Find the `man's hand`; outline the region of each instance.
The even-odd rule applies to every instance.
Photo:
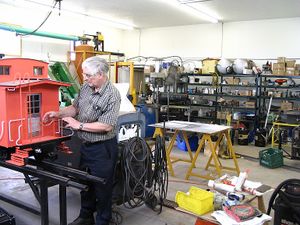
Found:
[[[59,113],[55,111],[50,111],[46,113],[45,113],[43,117],[42,122],[45,123],[45,124],[50,122],[56,118],[59,118]]]
[[[80,122],[71,117],[66,117],[62,119],[66,124],[65,127],[70,128],[72,128],[74,130],[78,130],[80,125]]]

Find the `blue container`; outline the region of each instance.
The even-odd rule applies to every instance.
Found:
[[[147,125],[156,123],[155,112],[156,111],[152,108],[148,107],[144,104],[139,104],[137,105],[138,111],[139,111],[145,115],[145,137],[152,137],[154,133],[155,129],[154,127],[150,127]]]
[[[188,139],[191,150],[192,151],[196,151],[198,147],[198,143],[199,139],[197,135],[194,135],[188,138]],[[182,136],[181,135],[177,135],[176,139],[177,143],[177,146],[180,150],[187,151],[187,147],[185,142]]]

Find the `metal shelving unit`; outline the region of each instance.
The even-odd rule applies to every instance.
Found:
[[[299,105],[300,103],[300,76],[280,75],[261,75],[260,78],[260,84],[261,93],[262,93],[260,97],[261,106],[266,106],[271,98],[271,94],[267,93],[270,91],[270,92],[274,91],[281,92],[283,96],[277,97],[279,96],[274,96],[273,95],[272,100],[276,101],[278,105],[278,100],[285,101],[289,101],[298,102]],[[273,82],[277,79],[292,79],[295,83],[292,85],[285,85],[287,84],[278,85],[268,84],[268,80],[272,81]],[[299,96],[289,96],[291,92],[295,91],[298,89],[299,91]],[[261,109],[260,114],[265,115],[267,110],[265,107],[261,107]],[[295,80],[299,80],[297,84]],[[280,106],[279,108],[278,106],[279,110],[280,112]]]
[[[241,111],[245,113],[252,113],[255,115],[253,120],[243,119],[238,120],[244,122],[253,123],[256,128],[259,123],[259,93],[260,95],[259,82],[260,82],[259,75],[253,74],[249,75],[239,74],[220,74],[220,90],[218,95],[227,101],[230,99],[235,100],[239,102],[238,106],[230,105],[223,105],[219,104],[219,109],[217,110],[224,109],[231,109],[231,113],[240,113]],[[254,107],[248,107],[239,104],[244,100],[254,102]],[[240,82],[250,81],[248,79],[252,80],[252,83],[244,85],[241,85]],[[225,83],[228,78],[232,78],[233,84]],[[240,95],[240,91],[249,91],[250,94],[244,94]],[[237,93],[232,93],[234,88]],[[238,83],[234,83],[237,82],[236,79],[237,78],[239,79]]]
[[[199,78],[197,82],[181,84],[186,86],[183,88],[187,91],[183,93],[169,93],[168,96],[179,95],[188,96],[190,102],[184,104],[177,102],[170,104],[168,109],[180,109],[189,111],[189,116],[181,115],[191,121],[199,119],[217,123],[220,121],[217,117],[217,112],[224,112],[226,109],[232,113],[238,112],[247,113],[254,113],[254,119],[242,119],[239,121],[243,121],[254,124],[254,127],[258,127],[264,119],[266,114],[266,108],[267,102],[270,96],[264,95],[268,90],[283,91],[286,89],[289,91],[292,89],[300,89],[300,83],[293,86],[275,85],[265,83],[269,79],[300,79],[300,76],[292,76],[264,75],[254,74],[250,75],[238,74],[227,74],[225,75],[219,74],[217,85],[213,82],[213,76],[209,74],[181,74],[184,76],[193,76]],[[225,82],[226,78],[238,78],[242,81],[249,81],[250,83],[246,85],[243,85],[239,83],[230,84]],[[300,97],[290,97],[285,95],[281,97],[273,97],[273,100],[300,101]],[[239,105],[225,105],[219,102],[220,98],[222,98],[229,102],[234,100],[239,102]],[[246,102],[248,101],[253,102],[254,106],[249,105],[248,107],[241,104],[241,102]],[[196,115],[195,111],[202,109],[206,113]],[[240,90],[243,91],[249,91],[249,95],[241,94]],[[208,104],[195,101],[193,99],[199,99]],[[209,114],[212,116],[205,116]]]

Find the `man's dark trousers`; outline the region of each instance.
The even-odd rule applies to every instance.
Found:
[[[108,225],[111,218],[112,196],[112,190],[114,171],[117,159],[118,147],[116,138],[112,139],[95,143],[86,143],[82,144],[81,148],[81,152],[80,169],[89,171],[91,175],[103,178],[105,178],[107,182],[105,185],[97,183],[90,184],[88,192],[82,190],[81,195],[81,204],[80,217],[84,218],[88,218],[93,216],[93,212],[97,211],[96,221],[96,225]]]

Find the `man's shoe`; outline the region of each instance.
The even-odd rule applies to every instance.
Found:
[[[94,219],[95,218],[85,218],[79,217],[75,219],[72,223],[68,224],[69,225],[93,225],[95,224]]]

